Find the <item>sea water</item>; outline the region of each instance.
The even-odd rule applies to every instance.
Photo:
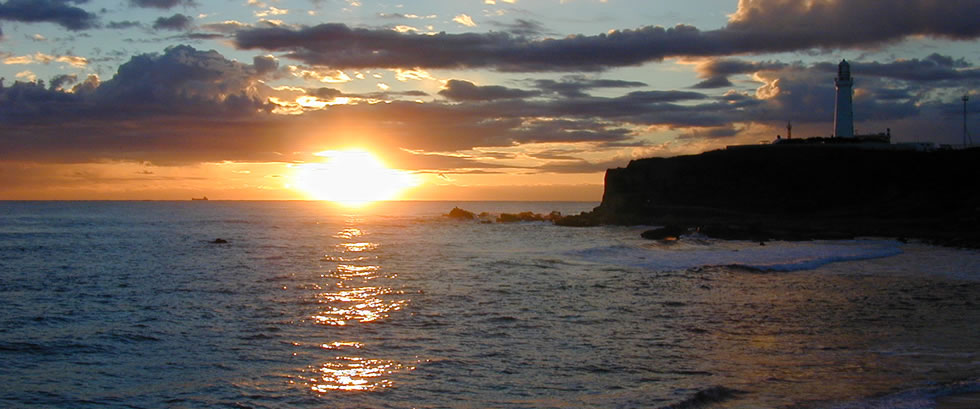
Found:
[[[476,212],[560,211],[567,214],[590,209],[596,203],[390,202],[353,209],[322,202],[0,202],[0,407],[255,408],[453,408],[690,407],[930,408],[945,397],[980,392],[980,256],[978,252],[876,238],[843,241],[765,242],[721,241],[690,234],[672,243],[640,239],[644,227],[569,228],[543,223],[484,224],[443,217],[454,205]]]

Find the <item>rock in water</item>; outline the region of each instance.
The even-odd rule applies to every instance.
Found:
[[[467,220],[471,220],[476,218],[475,214],[457,207],[454,207],[447,215],[447,217],[455,219]]]
[[[676,225],[671,225],[660,228],[648,230],[641,233],[641,237],[652,240],[658,240],[675,239],[682,235],[687,233],[689,229],[687,227]]]

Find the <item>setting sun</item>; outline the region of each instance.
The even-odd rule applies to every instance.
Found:
[[[371,153],[360,150],[346,150],[344,151],[326,151],[316,154],[326,158],[324,163],[311,163],[299,165],[295,177],[296,187],[315,199],[331,201],[351,205],[359,205],[375,201],[395,199],[402,190],[419,184],[415,176],[407,172],[391,169],[386,166]]]

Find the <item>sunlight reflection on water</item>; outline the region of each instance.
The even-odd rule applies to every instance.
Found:
[[[357,227],[346,226],[331,237],[342,241],[334,245],[335,254],[325,254],[321,261],[335,263],[321,278],[333,281],[323,283],[321,287],[330,289],[314,295],[321,309],[311,317],[315,325],[337,328],[348,328],[352,325],[375,323],[390,317],[391,313],[402,309],[410,300],[401,298],[405,292],[389,286],[374,284],[380,278],[394,279],[396,275],[384,273],[378,255],[373,253],[381,244],[364,239],[369,233]],[[338,391],[371,391],[391,387],[395,384],[390,377],[394,372],[415,369],[390,359],[365,356],[365,344],[356,338],[357,330],[353,329],[354,340],[348,339],[324,342],[319,345],[322,351],[333,351],[332,360],[307,368],[316,375],[309,379],[309,387],[314,393],[323,394]],[[348,224],[357,224],[357,219],[348,219]]]
[[[312,384],[311,389],[319,393],[326,393],[333,390],[352,391],[367,391],[390,387],[394,385],[392,381],[383,377],[402,370],[413,370],[415,367],[407,367],[394,361],[379,359],[369,359],[358,357],[338,356],[334,361],[325,363],[317,369],[318,376],[310,380]]]

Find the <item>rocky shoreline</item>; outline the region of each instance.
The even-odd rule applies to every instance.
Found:
[[[919,240],[945,246],[980,248],[980,149],[928,152],[869,149],[859,146],[730,149],[687,156],[633,160],[627,167],[607,170],[603,202],[592,211],[556,219],[555,224],[566,226],[592,226],[604,224],[666,226],[664,230],[647,231],[646,237],[658,239],[695,231],[713,238],[756,241],[781,240],[844,239],[869,236]]]

